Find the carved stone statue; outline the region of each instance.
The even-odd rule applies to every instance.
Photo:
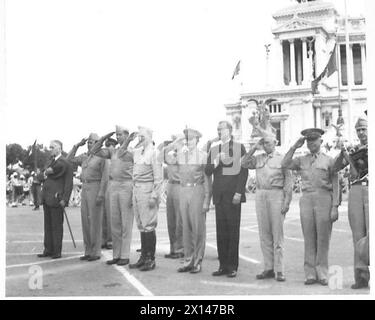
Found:
[[[271,125],[270,119],[269,104],[274,101],[277,101],[274,99],[268,99],[265,101],[258,101],[254,99],[250,99],[249,102],[251,101],[255,102],[257,106],[255,111],[253,112],[253,116],[248,119],[250,124],[253,126],[253,130],[251,134],[251,138],[257,137],[261,137],[267,134],[276,135],[276,129]]]

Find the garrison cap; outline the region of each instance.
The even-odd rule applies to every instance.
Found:
[[[267,141],[271,140],[276,142],[277,140],[276,135],[275,135],[270,132],[261,132],[261,137],[260,142],[263,143],[265,141]]]
[[[355,129],[366,128],[367,130],[368,124],[368,123],[366,119],[361,117],[357,120],[357,121],[355,125]]]
[[[197,130],[189,128],[187,128],[183,130],[183,132],[185,136],[187,139],[196,138],[201,138],[202,136],[202,134]]]
[[[118,125],[116,125],[116,132],[125,132],[129,133],[129,130],[126,128],[122,126]]]
[[[87,138],[94,141],[98,141],[100,139],[98,134],[94,133],[90,133],[89,137]]]
[[[319,138],[325,133],[324,130],[323,130],[319,128],[309,128],[301,131],[301,134],[308,140],[315,140]]]
[[[146,127],[140,126],[138,126],[138,130],[139,134],[144,136],[150,139],[151,140],[152,140],[152,136],[153,132],[152,130]]]

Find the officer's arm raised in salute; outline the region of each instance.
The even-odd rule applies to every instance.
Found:
[[[89,154],[92,154],[102,158],[109,159],[111,159],[113,152],[113,150],[109,148],[102,148],[104,141],[111,137],[115,132],[111,132],[103,136],[94,144],[89,152]]]
[[[296,142],[289,150],[284,157],[281,164],[282,164],[282,167],[287,169],[294,170],[298,170],[300,169],[300,165],[299,158],[293,159],[294,154],[297,149],[302,147],[306,139],[305,137],[300,137]]]

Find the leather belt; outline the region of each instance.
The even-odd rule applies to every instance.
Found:
[[[199,185],[203,185],[203,183],[181,183],[181,186],[184,187],[194,187]]]
[[[273,187],[265,188],[257,187],[257,189],[262,190],[281,190],[285,187],[279,186],[271,186]]]
[[[99,182],[102,180],[92,179],[84,179],[80,181],[83,183],[90,183],[95,182]]]
[[[180,181],[168,181],[169,184],[180,184]]]
[[[130,179],[114,179],[111,177],[109,177],[109,180],[112,181],[121,182],[125,182],[132,181],[132,179],[128,178]]]

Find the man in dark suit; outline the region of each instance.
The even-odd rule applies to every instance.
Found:
[[[237,273],[238,263],[241,210],[241,203],[246,201],[245,194],[245,188],[249,171],[241,167],[241,158],[246,152],[245,147],[241,144],[233,141],[232,132],[232,125],[226,121],[222,121],[217,125],[218,137],[208,142],[207,149],[209,152],[205,173],[209,176],[214,175],[213,186],[213,204],[215,205],[217,242],[218,253],[220,264],[219,269],[211,274],[214,276],[226,275],[229,277],[235,277]],[[219,143],[211,148],[211,144],[217,142]]]
[[[63,235],[63,228],[64,208],[68,205],[73,185],[73,169],[69,162],[61,155],[62,149],[62,143],[56,139],[50,142],[50,152],[52,157],[51,162],[45,171],[46,180],[43,185],[42,192],[42,201],[44,212],[44,250],[42,254],[38,254],[38,257],[50,257],[53,259],[61,258],[62,243]]]

